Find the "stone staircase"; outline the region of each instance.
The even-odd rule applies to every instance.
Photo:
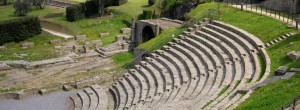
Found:
[[[126,73],[124,77],[120,79],[109,88],[109,92],[114,98],[114,109],[117,110],[166,110],[194,110],[205,109],[209,110],[220,109],[232,109],[249,97],[253,90],[248,89],[267,78],[270,70],[270,60],[265,50],[264,43],[257,38],[241,29],[235,27],[218,21],[206,20],[196,24],[190,28],[177,38],[170,42],[161,49],[154,52],[136,65]],[[261,69],[258,55],[263,57],[267,66],[264,76],[260,78]]]
[[[118,37],[117,35],[115,42],[104,47],[98,48],[96,50],[99,54],[100,56],[105,58],[106,57],[112,56],[119,53],[127,52],[133,49],[132,46],[133,48],[132,42],[131,44],[131,39],[129,35],[119,35]]]
[[[89,88],[85,88],[84,90],[77,93],[77,95],[73,96],[70,97],[74,105],[74,110],[106,110],[108,106],[108,97],[105,91],[98,85],[94,85]]]

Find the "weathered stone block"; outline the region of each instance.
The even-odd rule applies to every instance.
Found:
[[[102,41],[100,40],[94,40],[91,42],[91,46],[96,48],[101,46],[102,45]]]
[[[290,59],[294,61],[299,59],[300,57],[300,52],[292,51],[293,52],[289,52],[287,55]]]
[[[291,70],[289,71],[294,72],[300,72],[300,68],[291,68]]]
[[[130,34],[131,32],[131,28],[122,28],[121,31],[122,34]]]
[[[40,89],[39,92],[39,94],[43,95],[47,94],[48,91],[45,89]]]
[[[123,41],[124,37],[124,35],[118,35],[116,38],[116,42],[121,41]]]
[[[61,40],[60,39],[57,39],[49,41],[49,44],[60,44],[61,42]]]
[[[75,36],[75,40],[80,41],[85,41],[86,39],[86,35],[77,35],[79,36]]]
[[[0,63],[0,70],[6,70],[11,69],[11,67],[5,63]]]
[[[276,75],[283,75],[288,71],[288,67],[284,66],[280,66],[280,67],[276,69],[275,74]]]
[[[0,52],[1,50],[5,50],[8,49],[4,46],[0,46]]]
[[[122,46],[123,49],[125,50],[129,49],[129,44],[127,43],[123,43]]]
[[[101,33],[100,32],[99,37],[104,37],[109,35],[109,33]]]
[[[31,47],[35,46],[34,45],[34,43],[32,42],[25,42],[27,43],[22,43],[21,46],[21,48],[25,49]]]
[[[71,89],[71,86],[67,85],[63,85],[63,90],[68,91],[72,90]]]

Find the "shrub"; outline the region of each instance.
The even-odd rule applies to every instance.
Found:
[[[106,6],[105,4],[106,7],[111,6],[118,6],[123,4],[129,1],[127,0],[106,0],[105,2]]]
[[[82,2],[81,4],[73,5],[66,8],[66,17],[68,21],[73,22],[84,18],[85,16],[84,17],[85,13],[85,6]]]
[[[30,1],[26,0],[18,0],[14,3],[15,13],[14,11],[15,15],[20,16],[25,16],[31,9],[31,5]]]
[[[23,18],[12,19],[0,22],[0,45],[4,45],[6,43],[15,41],[16,42],[22,41],[41,33],[42,31],[41,27],[40,22],[37,17],[21,17]]]
[[[85,2],[85,15],[86,17],[89,16],[99,13],[99,7],[100,9],[99,4],[99,0],[89,0]]]
[[[140,19],[149,19],[158,18],[158,15],[156,15],[154,10],[148,9],[144,9],[142,14],[137,18]]]

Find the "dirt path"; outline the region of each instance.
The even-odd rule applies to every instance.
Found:
[[[72,38],[75,36],[66,34],[59,32],[58,32],[51,30],[43,28],[42,27],[43,30],[51,34],[56,36],[61,37],[68,39],[68,38]]]

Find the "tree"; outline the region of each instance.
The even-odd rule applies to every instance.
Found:
[[[104,16],[105,12],[105,2],[107,1],[103,0],[99,0],[99,12],[101,16]]]
[[[0,3],[4,4],[2,5],[7,5],[8,1],[9,0],[0,0]]]
[[[14,13],[18,16],[25,16],[31,9],[31,3],[27,0],[17,0],[14,4],[15,12]]]
[[[45,8],[44,7],[45,2],[47,2],[47,0],[30,0],[30,1],[33,7],[34,6],[35,6],[41,9]]]

